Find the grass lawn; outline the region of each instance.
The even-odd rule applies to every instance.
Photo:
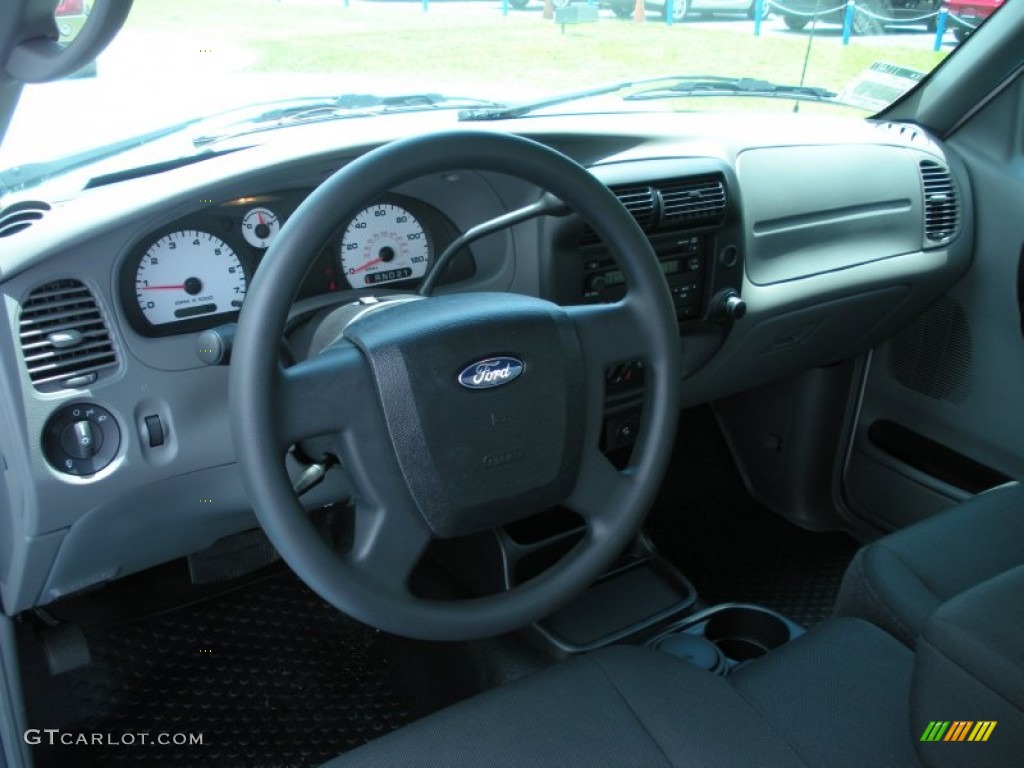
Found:
[[[485,5],[435,1],[425,13],[420,2],[374,2],[331,0],[137,0],[129,24],[138,30],[193,34],[197,20],[209,19],[202,26],[220,34],[224,19],[231,19],[231,43],[245,47],[257,70],[299,73],[342,73],[365,78],[383,72],[390,82],[400,78],[437,84],[436,89],[466,95],[499,95],[503,87],[544,92],[570,90],[619,80],[670,74],[701,74],[760,77],[784,83],[799,82],[807,43],[807,34],[752,36],[752,22],[736,21],[734,30],[709,29],[699,22],[668,25],[653,21],[643,24],[603,17],[599,23],[567,27],[565,33],[537,10],[514,12],[503,18],[499,0]],[[871,63],[881,60],[923,71],[931,70],[946,52],[876,45],[856,39],[848,48],[840,45],[834,33],[814,40],[805,81],[839,91]],[[217,43],[195,40],[196,48]]]

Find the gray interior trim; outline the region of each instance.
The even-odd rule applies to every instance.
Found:
[[[4,615],[0,615],[0,739],[3,760],[0,765],[9,765],[16,768],[33,764],[28,746],[25,740],[27,721],[18,659],[19,658],[15,636],[13,620]]]

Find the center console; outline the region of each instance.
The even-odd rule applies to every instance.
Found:
[[[696,319],[706,312],[705,279],[707,272],[710,239],[710,235],[693,235],[684,233],[661,235],[651,241],[673,298],[678,320],[682,322]],[[626,290],[625,277],[614,258],[600,247],[585,254],[581,298],[588,303],[616,301],[624,297]]]
[[[740,297],[743,271],[743,232],[731,169],[723,163],[708,159],[692,159],[665,164],[654,160],[599,166],[592,171],[606,183],[645,234],[659,262],[674,303],[682,331],[688,324],[729,321],[732,312],[723,300],[726,295]],[[574,216],[551,223],[555,250],[548,269],[548,292],[555,302],[563,304],[614,302],[626,294],[626,279],[620,263],[588,222]]]
[[[672,299],[684,350],[683,377],[705,364],[724,343],[733,323],[746,312],[742,295],[745,237],[734,175],[725,163],[703,158],[671,161],[647,160],[609,164],[590,169],[609,187],[640,227],[656,256]],[[535,625],[540,634],[562,652],[580,652],[616,642],[645,643],[693,661],[692,653],[708,668],[722,674],[743,661],[765,653],[804,631],[788,619],[758,606],[729,604],[700,610],[695,588],[641,535],[610,569],[579,598]],[[625,298],[628,283],[620,261],[585,220],[573,216],[550,220],[547,240],[554,245],[546,272],[545,295],[561,305],[611,303]],[[568,552],[583,534],[582,521],[570,513],[556,510],[501,530],[497,539],[507,587],[524,582]],[[601,448],[614,464],[626,466],[640,425],[648,360],[621,360],[606,370],[604,427]]]

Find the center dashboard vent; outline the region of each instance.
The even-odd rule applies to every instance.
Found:
[[[663,222],[667,224],[686,221],[719,221],[724,213],[726,205],[725,185],[718,179],[682,181],[659,189],[662,202],[662,210]]]
[[[716,176],[661,181],[650,185],[612,186],[611,190],[633,217],[645,233],[652,234],[663,231],[698,226],[719,224],[723,220],[727,203],[727,196],[723,180]],[[588,224],[584,230],[580,243],[584,246],[599,243],[599,237]]]
[[[89,289],[77,279],[63,279],[48,283],[32,291],[22,306],[19,321],[19,335],[23,356],[31,381],[40,391],[52,391],[66,388],[84,386],[94,381],[99,370],[116,364],[115,350],[101,311]]]
[[[613,189],[615,195],[643,230],[647,231],[654,223],[657,211],[655,191],[652,187],[642,186]]]
[[[949,170],[935,161],[923,160],[919,164],[924,196],[924,235],[926,248],[940,247],[952,241],[959,232],[960,222],[960,207],[956,189]]]

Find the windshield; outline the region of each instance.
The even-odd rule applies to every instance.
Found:
[[[217,151],[224,141],[244,137],[246,145],[262,142],[279,128],[296,122],[371,117],[382,112],[456,110],[467,120],[520,119],[536,113],[632,110],[738,111],[745,121],[760,111],[777,110],[870,116],[886,106],[930,72],[984,19],[985,9],[940,6],[935,0],[863,0],[854,6],[832,0],[576,0],[163,0],[137,0],[122,31],[92,66],[63,81],[26,86],[0,153],[0,193],[27,188],[84,167],[86,176]],[[72,37],[88,15],[91,2],[63,2],[56,13],[62,36]]]

